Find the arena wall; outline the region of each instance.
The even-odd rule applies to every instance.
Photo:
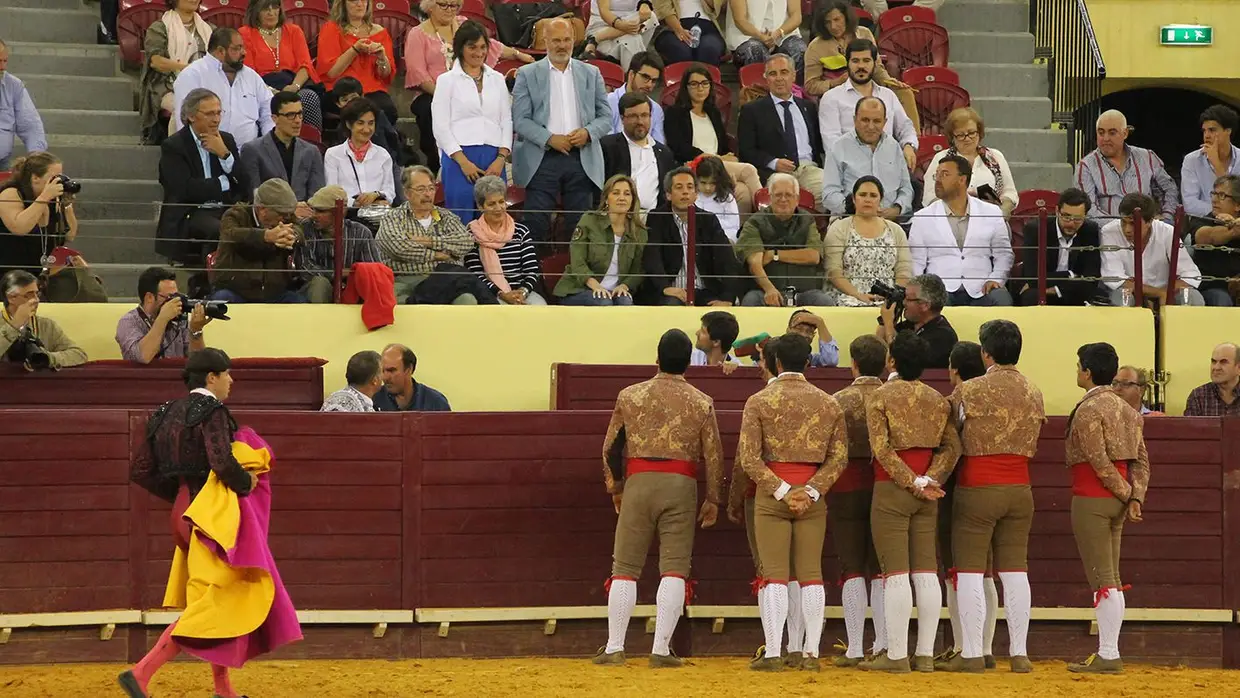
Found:
[[[604,606],[615,515],[601,485],[601,440],[608,412],[338,415],[239,410],[234,414],[269,439],[275,453],[271,544],[291,596],[301,610],[429,610]],[[0,627],[7,615],[157,608],[171,552],[167,506],[126,482],[129,451],[140,437],[144,412],[116,410],[0,410]],[[1144,523],[1127,527],[1123,571],[1130,609],[1193,609],[1216,612],[1240,607],[1240,552],[1231,543],[1240,532],[1240,424],[1214,419],[1166,418],[1148,421],[1147,436],[1154,474]],[[375,639],[369,627],[307,626],[307,640],[280,656],[418,656],[583,655],[594,651],[606,621],[566,621],[552,634],[542,622],[402,625]],[[1064,418],[1048,422],[1033,469],[1038,514],[1029,554],[1035,608],[1078,609],[1088,618],[1091,600],[1069,526],[1070,479],[1063,462]],[[153,642],[159,627],[118,626],[111,641],[100,642],[97,629],[17,629],[0,648],[0,663],[134,660]],[[1133,658],[1240,667],[1236,624],[1126,623],[1125,655]],[[742,530],[722,519],[717,528],[700,532],[695,548],[696,606],[751,606],[752,565]],[[742,617],[719,627],[709,618],[692,617],[683,624],[677,648],[685,654],[747,654],[758,642],[757,622]],[[1069,624],[1036,622],[1030,651],[1043,657],[1081,655],[1089,651],[1088,621]],[[726,454],[734,453],[740,414],[720,412]],[[653,603],[658,568],[652,558],[639,587],[639,604]],[[828,544],[826,578],[838,575]],[[635,646],[645,647],[639,623],[633,626]],[[827,603],[839,604],[838,587],[830,588]]]

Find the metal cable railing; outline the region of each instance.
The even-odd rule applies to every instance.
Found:
[[[1106,76],[1106,68],[1089,15],[1086,0],[1030,0],[1030,27],[1035,36],[1035,57],[1047,61],[1050,75],[1049,97],[1052,101],[1052,120],[1063,127],[1068,133],[1066,159],[1072,165],[1096,147],[1095,122],[1101,113],[1102,83]]]

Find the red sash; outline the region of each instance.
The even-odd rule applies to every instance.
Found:
[[[626,465],[626,474],[631,475],[646,472],[658,472],[682,475],[696,480],[697,474],[697,468],[695,463],[683,460],[654,460],[639,458],[628,458]]]
[[[798,462],[768,462],[767,465],[775,475],[792,486],[803,486],[814,476],[820,466],[818,464]]]
[[[961,487],[972,487],[1002,485],[1030,485],[1028,466],[1030,458],[1012,454],[994,454],[981,456],[964,456],[957,485]]]
[[[1073,495],[1081,497],[1102,498],[1113,498],[1114,494],[1105,487],[1090,463],[1083,462],[1072,465],[1073,477]],[[1114,464],[1122,479],[1127,480],[1128,474],[1128,461],[1116,461]]]
[[[897,456],[918,476],[925,475],[930,465],[934,452],[932,448],[912,448],[897,451]],[[891,481],[890,475],[875,457],[872,464],[875,481]]]
[[[876,471],[880,469],[876,466],[872,466],[871,461],[865,458],[854,458],[848,460],[848,465],[832,487],[831,492],[848,492],[868,490],[873,489],[873,485],[876,478]]]

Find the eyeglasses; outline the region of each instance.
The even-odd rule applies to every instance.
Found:
[[[639,71],[635,74],[643,81],[649,83],[653,83],[659,80],[659,76],[657,75],[653,76]]]
[[[1058,217],[1062,222],[1069,223],[1078,223],[1082,222],[1086,220],[1086,216],[1064,214],[1060,213]]]
[[[905,299],[905,303],[927,303],[928,301],[918,298],[911,298],[906,295]]]
[[[407,188],[407,191],[424,194],[434,193],[436,189],[436,185],[425,185],[421,186],[411,186]]]
[[[693,80],[686,83],[690,88],[707,88],[711,86],[711,82],[707,80]]]
[[[1144,389],[1145,385],[1138,382],[1126,381],[1119,381],[1117,380],[1112,382],[1111,386],[1114,388],[1140,388]]]
[[[967,132],[961,133],[953,133],[953,138],[956,140],[966,140],[976,138],[980,135],[978,130],[972,130]]]
[[[304,110],[297,110],[299,111],[287,112],[282,112],[277,114],[278,116],[293,119],[298,119],[303,118],[304,114]]]
[[[1236,198],[1224,192],[1216,191],[1212,191],[1210,195],[1212,199],[1220,199],[1236,201]]]
[[[441,9],[447,10],[456,9],[462,7],[462,2],[443,2],[441,1],[436,3]]]
[[[22,293],[14,292],[9,294],[9,298],[14,298],[20,301],[26,301],[37,298],[39,294],[37,289]]]

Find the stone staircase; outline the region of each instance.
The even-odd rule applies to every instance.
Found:
[[[1009,162],[1018,189],[1048,189],[1058,191],[1072,184],[1072,168],[1066,161],[1066,132],[1051,128],[1052,103],[1049,97],[1049,78],[1046,66],[1034,64],[1034,37],[1028,30],[1029,10],[1027,0],[948,0],[938,12],[938,22],[950,32],[950,65],[960,76],[962,86],[970,92],[973,106],[987,122],[985,144],[1000,150]]]
[[[80,0],[0,0],[0,34],[8,44],[10,55],[8,70],[24,81],[44,121],[51,151],[63,160],[66,173],[84,185],[78,201],[79,235],[74,244],[104,281],[113,300],[136,297],[136,277],[145,266],[159,262],[153,251],[155,223],[162,192],[157,180],[159,148],[140,146],[139,118],[135,108],[135,80],[121,72],[117,47],[94,44],[99,9]]]

